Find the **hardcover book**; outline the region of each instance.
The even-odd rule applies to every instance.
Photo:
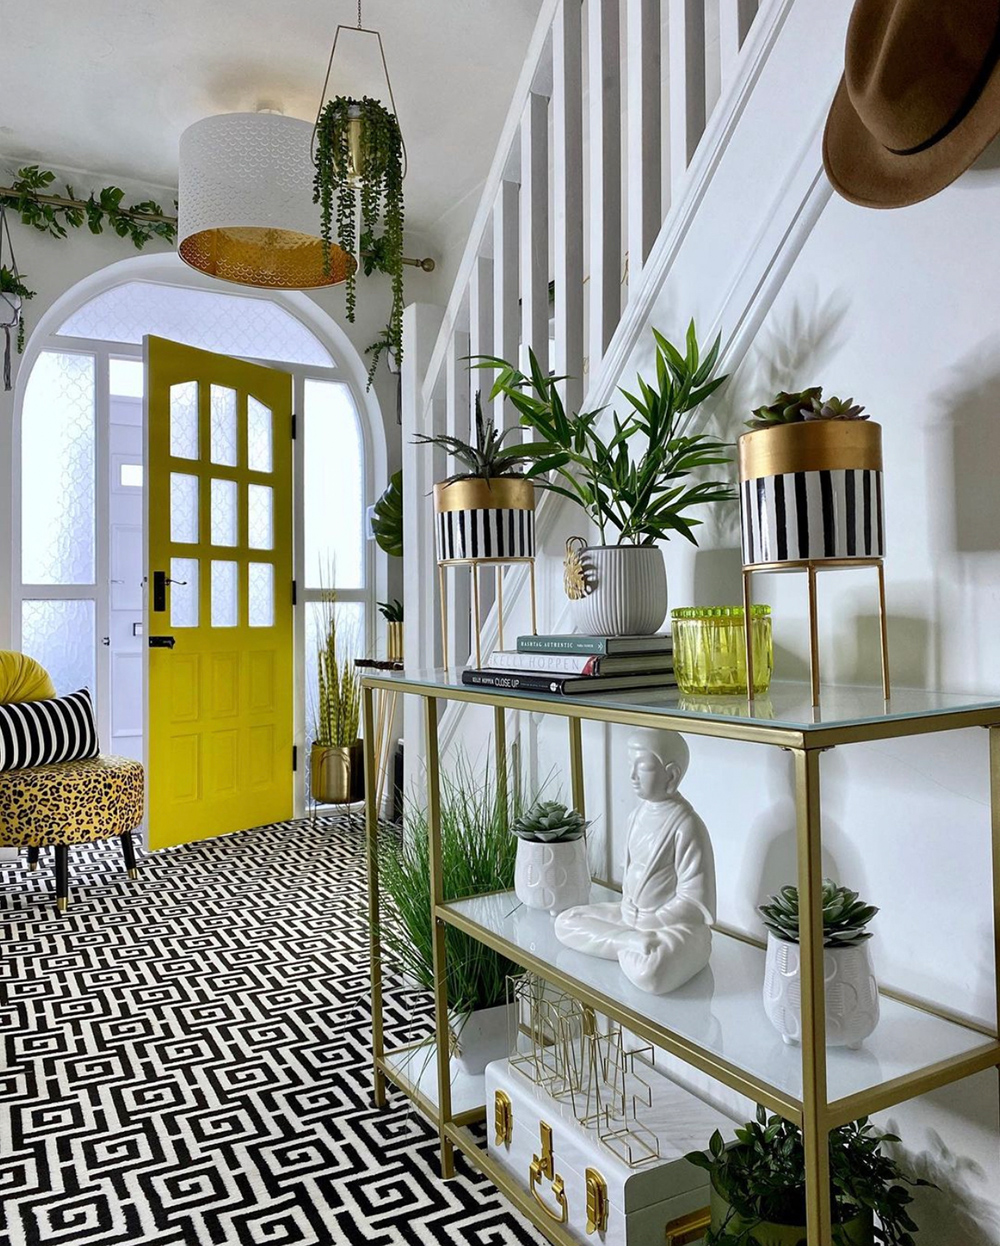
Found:
[[[554,653],[576,655],[615,656],[651,653],[672,653],[672,637],[668,634],[659,634],[651,636],[636,636],[610,637],[575,634],[556,634],[552,635],[523,635],[518,638],[517,649],[519,653]]]

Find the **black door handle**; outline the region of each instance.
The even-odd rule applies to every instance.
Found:
[[[168,578],[165,571],[154,571],[153,578],[152,612],[162,612],[166,610],[166,587]]]
[[[172,649],[175,645],[175,637],[167,635],[161,635],[157,636],[148,636],[148,644],[150,648],[163,648]]]

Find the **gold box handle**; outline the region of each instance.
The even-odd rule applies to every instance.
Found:
[[[587,1219],[586,1230],[588,1235],[597,1232],[605,1232],[608,1224],[609,1202],[607,1184],[600,1172],[593,1168],[587,1168],[585,1174]]]
[[[495,1092],[494,1114],[495,1136],[495,1146],[509,1147],[512,1141],[513,1119],[512,1103],[508,1095],[503,1090],[499,1089]]]
[[[529,1186],[532,1196],[547,1215],[559,1224],[565,1223],[568,1219],[568,1202],[565,1192],[565,1184],[563,1178],[555,1173],[553,1144],[551,1127],[542,1120],[539,1125],[541,1147],[541,1155],[534,1155],[529,1166]],[[551,1183],[552,1194],[556,1201],[558,1211],[552,1209],[537,1188],[544,1178]]]
[[[706,1229],[710,1227],[711,1221],[711,1213],[710,1208],[705,1208],[678,1218],[667,1224],[665,1231],[665,1246],[686,1246],[701,1239]]]

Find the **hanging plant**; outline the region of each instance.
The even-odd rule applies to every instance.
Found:
[[[19,354],[23,352],[25,341],[25,330],[23,314],[20,304],[35,297],[35,292],[26,286],[23,279],[13,270],[4,265],[0,265],[0,325],[12,327],[17,324],[17,350]]]
[[[403,144],[396,116],[377,99],[337,96],[324,106],[317,122],[315,152],[314,201],[320,205],[326,264],[329,260],[329,248],[334,242],[348,254],[363,253],[366,274],[380,270],[392,278],[392,305],[388,323],[388,334],[397,363],[402,357],[403,259]],[[346,281],[346,318],[354,322],[356,305],[356,276],[351,272]]]

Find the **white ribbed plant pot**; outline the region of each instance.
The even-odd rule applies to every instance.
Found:
[[[857,947],[824,948],[824,973],[826,992],[826,1021],[827,1045],[856,1047],[876,1029],[880,1016],[879,994],[867,941]],[[801,1011],[800,946],[768,934],[763,1000],[766,1015],[787,1044],[798,1043],[802,1040]]]
[[[546,910],[553,916],[575,905],[586,904],[590,897],[591,881],[585,838],[559,843],[535,842],[518,838],[515,867],[515,893],[522,903],[531,908]]]
[[[656,546],[615,545],[611,546],[587,546],[580,554],[588,588],[586,595],[578,602],[576,613],[578,630],[585,634],[603,636],[635,636],[656,634],[662,626],[667,613],[668,599],[666,573],[662,550]]]
[[[450,1019],[451,1029],[455,1044],[452,1060],[461,1072],[475,1076],[483,1074],[488,1063],[507,1057],[509,1050],[509,1044],[515,1010],[515,1004],[502,1004],[491,1008],[476,1010],[463,1016],[453,1013]]]

